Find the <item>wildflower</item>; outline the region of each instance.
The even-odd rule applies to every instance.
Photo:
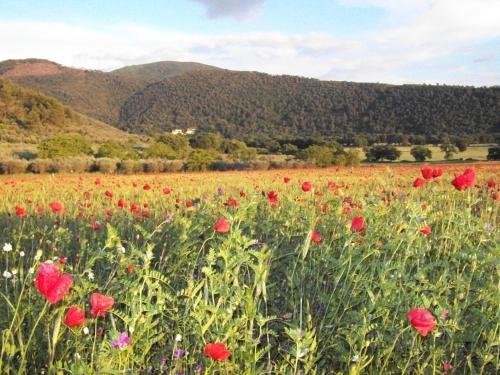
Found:
[[[151,185],[150,185],[146,183],[145,185],[144,183],[143,190],[145,190],[147,191],[151,189]]]
[[[182,336],[179,334],[177,334],[175,338],[175,341],[178,342],[182,341]]]
[[[203,351],[204,356],[210,357],[212,359],[218,361],[224,361],[228,359],[231,355],[232,354],[225,345],[226,344],[220,343],[209,343],[205,345],[204,352]]]
[[[126,203],[125,199],[122,198],[117,201],[117,206],[121,208],[125,208],[127,207],[127,203]]]
[[[185,349],[179,348],[174,351],[173,355],[175,358],[179,358],[183,356],[185,352],[184,350]]]
[[[83,332],[86,336],[87,335],[89,334],[89,328],[88,327],[84,327]]]
[[[308,192],[312,190],[313,185],[308,181],[307,181],[302,184],[301,188],[303,192]]]
[[[416,188],[423,187],[421,186],[425,185],[425,182],[427,182],[423,179],[419,177],[415,179],[413,183],[413,187]]]
[[[449,372],[452,368],[451,362],[449,361],[445,361],[443,364],[442,369],[443,367],[443,372],[445,373]]]
[[[7,270],[5,270],[2,275],[3,275],[4,278],[9,279],[12,277],[12,273]]]
[[[160,366],[165,366],[167,362],[167,358],[163,356],[160,359]]]
[[[197,364],[195,367],[194,371],[195,373],[199,373],[203,372],[204,368],[202,364]]]
[[[163,189],[163,194],[167,195],[171,194],[172,190],[172,189],[167,187]]]
[[[321,238],[321,234],[319,232],[315,231],[314,231],[311,236],[311,241],[312,241],[317,244],[321,244],[322,240]]]
[[[168,212],[165,217],[165,221],[169,223],[172,222],[173,218],[173,216],[174,216],[172,212]]]
[[[56,201],[49,203],[49,208],[51,209],[53,213],[60,214],[61,214],[64,212],[64,208],[63,204],[57,201]]]
[[[27,215],[26,211],[23,207],[17,206],[15,207],[16,215],[17,216],[21,218],[25,218]]]
[[[288,184],[290,181],[291,180],[290,177],[284,177],[283,180],[285,184]]]
[[[414,308],[407,313],[407,316],[411,324],[416,331],[423,337],[427,336],[427,334],[436,328],[436,321],[434,317],[427,309],[421,308]]]
[[[5,243],[3,247],[3,251],[5,252],[9,252],[13,250],[13,248],[12,244],[8,243]]]
[[[457,190],[465,190],[473,186],[476,177],[475,172],[472,168],[467,168],[462,175],[458,175],[453,179],[452,184]]]
[[[219,196],[224,195],[224,188],[222,187],[218,187],[217,190],[217,195]]]
[[[421,228],[420,232],[422,235],[427,236],[432,233],[432,230],[430,226],[426,225],[425,225]]]
[[[20,251],[19,255],[21,256],[19,257],[24,257],[25,256],[25,252],[24,251]]]
[[[436,168],[432,170],[432,177],[435,178],[440,177],[443,173],[443,172],[442,168]]]
[[[271,191],[267,194],[267,198],[270,203],[275,204],[277,202],[278,198],[278,194],[273,191]]]
[[[229,221],[227,220],[223,217],[222,217],[218,219],[218,220],[214,225],[214,230],[219,233],[225,233],[229,232],[231,227]]]
[[[444,319],[448,319],[450,315],[450,314],[449,310],[444,310],[441,314],[441,318]]]
[[[366,230],[365,224],[363,218],[361,217],[355,217],[352,219],[351,226],[351,231],[353,232],[364,233]]]
[[[426,166],[425,166],[421,168],[421,172],[422,176],[425,180],[431,180],[433,177],[433,171],[430,167]]]
[[[121,332],[119,336],[116,340],[112,341],[112,347],[115,349],[117,349],[121,348],[130,344],[130,338],[127,334],[126,332]]]
[[[234,209],[238,207],[238,205],[239,205],[237,200],[236,199],[231,197],[231,198],[228,199],[224,204],[227,206],[234,208]]]
[[[75,327],[83,325],[85,322],[85,312],[80,308],[76,306],[71,306],[66,313],[64,321],[64,324],[68,327]]]
[[[110,296],[103,295],[98,293],[94,293],[90,296],[91,312],[92,317],[105,317],[105,312],[112,308],[114,303],[114,299]]]
[[[50,304],[54,304],[62,300],[68,293],[73,284],[73,280],[71,276],[67,274],[62,274],[56,266],[51,261],[46,261],[40,265],[35,280],[35,285],[40,294],[45,297]]]

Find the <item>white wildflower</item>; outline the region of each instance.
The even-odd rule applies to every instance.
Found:
[[[26,256],[25,255],[25,252],[24,251],[20,251],[19,255],[22,257]]]
[[[359,360],[359,355],[354,355],[351,360],[353,362],[358,362]]]
[[[12,277],[12,273],[7,270],[5,270],[2,275],[3,275],[4,278],[9,279]]]
[[[84,327],[83,329],[83,333],[84,335],[88,335],[89,333],[90,332],[88,327]]]
[[[178,342],[182,341],[182,336],[179,334],[177,334],[175,338],[175,341]]]
[[[37,251],[34,258],[36,260],[40,260],[40,257],[41,259],[43,253],[42,250],[37,250]]]
[[[3,251],[8,252],[12,251],[13,249],[12,244],[8,243],[5,243],[3,247]]]

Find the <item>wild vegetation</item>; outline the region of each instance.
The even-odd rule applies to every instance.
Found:
[[[114,176],[110,175],[0,176],[0,309],[0,372],[25,374],[66,372],[76,374],[104,373],[225,374],[283,374],[498,373],[500,368],[498,284],[499,164],[435,165],[431,167],[370,167],[211,174]]]

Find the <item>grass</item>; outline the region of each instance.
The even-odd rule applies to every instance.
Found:
[[[0,176],[0,285],[1,373],[134,373],[147,372],[171,374],[361,374],[441,374],[448,362],[455,373],[497,373],[500,369],[500,308],[498,304],[498,187],[490,186],[500,175],[500,163],[475,163],[476,186],[458,192],[449,182],[468,165],[442,165],[445,174],[415,189],[411,182],[420,175],[419,167],[404,165],[301,170],[118,176],[109,175]],[[53,261],[62,272],[73,277],[73,286],[61,301],[49,305],[32,283],[42,262]],[[437,326],[424,338],[411,325],[406,314],[415,307],[428,309]],[[95,292],[114,297],[114,305],[98,319],[90,314],[89,296]],[[64,323],[68,307],[77,306],[86,311],[85,323],[69,329]],[[208,343],[223,343],[232,354],[225,362],[203,355]],[[367,231],[357,232],[350,228],[354,217],[362,217]],[[222,217],[229,222],[228,232],[218,233],[214,225]],[[122,332],[131,340],[118,348],[112,345]],[[48,205],[55,200],[63,205],[63,212],[53,212]],[[311,181],[314,190],[303,192],[302,182]],[[277,192],[277,202],[268,200],[269,191]],[[420,232],[427,225],[433,231],[427,236]]]

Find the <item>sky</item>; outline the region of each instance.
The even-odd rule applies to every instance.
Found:
[[[500,85],[500,0],[141,0],[0,0],[0,60],[35,57],[48,59],[68,66],[109,71],[123,66],[168,60],[175,61],[195,61],[228,69],[258,71],[274,74],[289,74],[328,80],[395,83],[418,83],[484,86]]]

